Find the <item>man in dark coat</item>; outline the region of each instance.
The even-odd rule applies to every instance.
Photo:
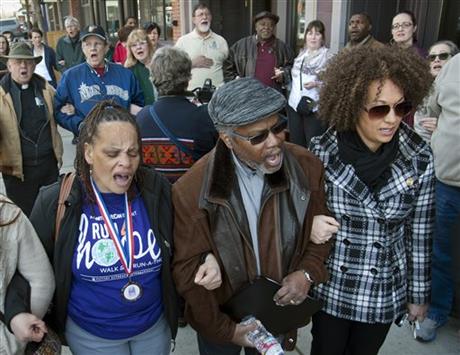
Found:
[[[263,11],[255,16],[254,23],[256,34],[239,40],[230,49],[229,54],[224,63],[224,80],[227,82],[238,77],[254,77],[260,81],[265,85],[280,90],[289,82],[290,72],[294,58],[294,54],[290,47],[282,41],[275,37],[275,27],[279,20],[279,17],[267,11]]]
[[[173,201],[175,212],[174,238],[175,252],[173,275],[179,292],[186,301],[185,317],[198,333],[198,341],[201,354],[239,354],[242,347],[255,347],[245,338],[254,325],[238,324],[228,312],[224,312],[221,307],[244,286],[262,275],[278,282],[282,285],[273,298],[277,305],[297,305],[304,301],[312,285],[323,282],[328,278],[324,263],[329,253],[330,243],[314,244],[309,240],[314,216],[327,213],[325,204],[324,171],[321,162],[304,148],[285,142],[286,119],[278,115],[287,102],[279,92],[262,84],[253,78],[242,78],[223,85],[218,89],[209,103],[208,110],[220,137],[216,147],[199,161],[180,179],[173,185]],[[222,286],[210,292],[194,283],[195,271],[210,252],[217,257],[222,274]],[[293,346],[295,339],[287,335],[287,342]],[[253,353],[248,348],[246,354]]]

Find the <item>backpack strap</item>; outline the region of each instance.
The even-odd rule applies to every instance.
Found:
[[[66,207],[65,203],[70,193],[71,188],[76,175],[75,172],[69,172],[64,174],[61,182],[58,203],[55,224],[55,230],[54,241],[56,242],[58,238],[60,229],[60,225],[65,212]]]
[[[161,120],[159,116],[153,106],[152,104],[149,109],[151,116],[155,122],[156,124],[160,129],[176,146],[179,150],[186,154],[191,156],[195,162],[196,161],[200,159],[196,152],[193,151],[185,145],[181,143],[177,137],[169,130]]]

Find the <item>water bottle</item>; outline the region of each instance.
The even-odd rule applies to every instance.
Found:
[[[266,329],[261,322],[252,316],[249,316],[244,318],[241,324],[244,325],[248,325],[254,322],[258,323],[257,324],[257,328],[254,330],[247,333],[247,338],[255,347],[260,354],[265,355],[284,355],[284,352],[280,344],[274,336],[269,332]]]

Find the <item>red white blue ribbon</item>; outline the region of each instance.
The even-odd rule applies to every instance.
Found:
[[[121,231],[117,231],[115,224],[112,220],[101,194],[92,178],[90,180],[96,199],[100,214],[107,228],[110,237],[115,245],[117,253],[121,261],[123,267],[128,277],[133,271],[134,249],[134,240],[132,220],[132,214],[131,205],[128,201],[128,194],[124,192],[125,206],[125,222],[127,239],[123,247],[121,242],[122,238]]]

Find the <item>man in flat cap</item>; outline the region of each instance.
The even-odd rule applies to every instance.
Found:
[[[229,54],[224,64],[224,80],[227,82],[239,77],[254,77],[267,86],[276,88],[281,91],[284,84],[288,84],[291,69],[294,58],[294,54],[290,47],[282,41],[275,37],[275,27],[279,20],[279,17],[267,11],[263,11],[254,17],[254,24],[256,34],[239,40],[230,49]]]
[[[55,91],[46,80],[34,73],[35,67],[41,60],[42,56],[34,56],[32,49],[24,42],[20,42],[12,46],[9,55],[5,56],[9,73],[4,76],[0,82],[0,172],[2,173],[7,196],[20,207],[28,217],[31,211],[40,187],[53,183],[57,180],[60,166],[62,162],[63,146],[53,115],[53,100]]]
[[[330,249],[330,243],[314,244],[309,240],[314,215],[326,214],[324,186],[324,172],[321,162],[304,148],[285,142],[286,119],[278,114],[287,103],[282,94],[252,78],[243,78],[225,84],[216,91],[208,106],[209,112],[220,138],[215,148],[195,164],[173,187],[173,201],[175,209],[174,241],[175,247],[175,257],[173,273],[179,293],[183,296],[186,302],[185,317],[198,333],[198,343],[201,354],[239,354],[242,347],[253,347],[246,338],[247,331],[253,330],[254,324],[246,326],[235,322],[230,315],[223,312],[220,307],[226,302],[242,287],[260,276],[264,276],[283,284],[273,299],[279,305],[298,304],[304,301],[312,284],[324,282],[328,277],[324,264]],[[218,260],[222,274],[222,286],[213,291],[209,291],[194,283],[195,272],[208,253],[215,255]]]

